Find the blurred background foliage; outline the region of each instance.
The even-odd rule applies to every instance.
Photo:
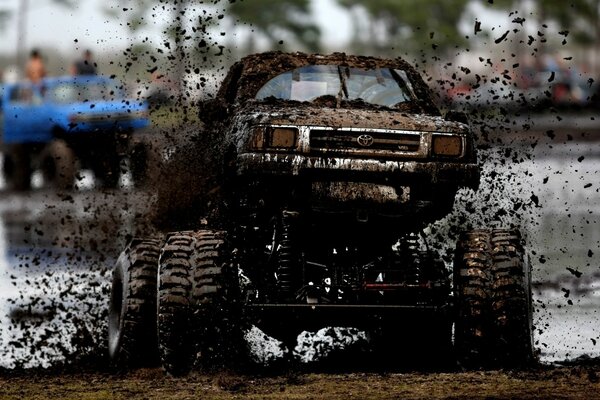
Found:
[[[453,48],[463,48],[467,44],[464,37],[459,30],[459,24],[470,0],[450,0],[446,1],[426,0],[408,0],[404,1],[384,0],[373,0],[369,1],[355,0],[338,0],[340,4],[352,13],[353,24],[356,28],[351,43],[352,47],[363,53],[369,53],[388,54],[393,52],[392,48],[414,53],[424,48],[426,43],[433,50],[446,54]]]
[[[600,67],[600,0],[442,0],[326,0],[345,16],[350,25],[345,39],[333,44],[327,33],[336,28],[341,21],[322,19],[317,13],[324,0],[66,0],[0,0],[0,32],[5,32],[16,24],[19,31],[13,54],[0,54],[0,71],[10,65],[23,66],[27,52],[36,45],[28,39],[28,31],[36,28],[27,18],[28,9],[53,6],[58,11],[75,13],[83,4],[95,4],[98,23],[126,27],[126,46],[95,49],[101,72],[141,82],[165,77],[184,94],[200,90],[208,84],[201,74],[214,76],[224,71],[232,62],[249,53],[274,49],[278,50],[318,52],[343,51],[349,53],[390,57],[401,56],[423,67],[423,71],[437,78],[453,73],[439,70],[453,64],[461,63],[470,70],[481,59],[488,60],[487,52],[495,51],[502,60],[515,56],[516,60],[508,65],[542,62],[547,56],[567,58],[574,52],[586,69],[598,78]],[[54,48],[41,49],[48,57],[49,69],[57,74],[67,70],[60,63],[79,54],[64,55]],[[94,38],[99,45],[104,38]]]

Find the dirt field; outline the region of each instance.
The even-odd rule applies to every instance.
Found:
[[[406,399],[561,399],[589,399],[600,398],[600,365],[568,367],[543,367],[532,371],[510,372],[493,371],[487,372],[428,373],[332,373],[290,373],[274,376],[252,376],[223,373],[204,374],[196,373],[184,378],[167,378],[160,369],[144,369],[124,375],[114,375],[103,373],[34,374],[30,373],[0,376],[0,399],[161,399],[321,399],[378,399],[383,398]]]

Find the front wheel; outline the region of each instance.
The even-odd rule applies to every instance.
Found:
[[[119,257],[114,268],[113,275],[109,313],[108,341],[110,359],[117,367],[140,366],[147,366],[156,363],[158,356],[158,348],[156,340],[156,289],[158,262],[162,239],[133,239]]]
[[[242,351],[241,334],[235,309],[238,296],[236,271],[231,264],[224,231],[206,230],[177,232],[169,234],[160,258],[158,297],[158,333],[161,362],[165,370],[172,375],[182,375],[188,372],[197,358],[204,367],[214,362],[231,361]]]
[[[535,361],[533,338],[532,316],[533,312],[531,292],[531,272],[523,251],[522,240],[519,232],[515,230],[493,230],[491,240],[493,248],[493,256],[492,275],[493,279],[491,305],[494,321],[495,339],[497,344],[496,351],[496,361],[503,367],[521,367],[529,365]]]
[[[535,360],[532,333],[532,310],[530,276],[529,268],[525,262],[521,236],[517,230],[497,229],[481,229],[467,232],[462,235],[457,245],[454,267],[454,284],[458,315],[455,325],[455,347],[459,363],[467,368],[497,367],[504,368],[525,367]]]

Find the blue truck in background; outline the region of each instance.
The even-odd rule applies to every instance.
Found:
[[[118,186],[122,162],[127,158],[134,180],[142,180],[145,172],[145,148],[132,144],[132,132],[149,126],[148,105],[144,101],[127,99],[123,87],[116,80],[103,76],[47,77],[40,83],[22,82],[5,85],[2,96],[3,128],[1,144],[4,155],[3,171],[6,182],[12,189],[23,190],[30,188],[32,171],[40,169],[46,185],[64,189],[73,188],[79,169],[91,169],[96,179],[106,188]]]

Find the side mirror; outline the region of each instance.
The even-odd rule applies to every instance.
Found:
[[[199,104],[199,117],[201,121],[205,123],[209,123],[213,121],[223,121],[228,118],[228,110],[226,105],[221,99],[216,98],[203,101]]]
[[[461,111],[449,110],[446,114],[444,118],[445,120],[450,121],[459,122],[464,124],[468,124],[469,123],[467,114]]]

